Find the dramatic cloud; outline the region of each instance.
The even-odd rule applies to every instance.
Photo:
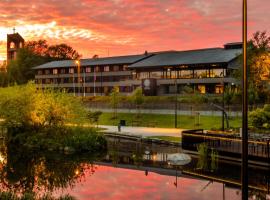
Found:
[[[27,4],[25,0],[0,0],[0,60],[5,58],[6,50],[5,48],[6,34],[11,33],[13,26],[27,40],[45,39],[52,43],[66,43],[72,46],[86,57],[90,57],[95,54],[102,56],[113,55],[142,53],[146,50],[153,51],[169,50],[173,49],[177,50],[221,46],[226,42],[241,41],[241,4],[242,0],[228,0],[224,1],[210,0],[101,0],[68,0],[64,1],[52,0],[27,0]],[[248,9],[249,11],[249,35],[258,30],[266,30],[270,31],[270,26],[267,20],[270,16],[268,10],[270,6],[270,2],[263,0],[250,0]]]

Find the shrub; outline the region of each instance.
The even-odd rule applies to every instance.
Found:
[[[270,127],[269,120],[270,122],[270,105],[266,105],[262,108],[259,108],[249,113],[249,121],[252,126],[256,128],[265,128],[269,129]]]

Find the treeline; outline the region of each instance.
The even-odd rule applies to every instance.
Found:
[[[7,72],[0,72],[0,86],[3,87],[10,85],[19,84],[25,84],[30,80],[34,80],[34,72],[33,67],[52,61],[59,60],[64,60],[77,59],[81,57],[79,53],[70,46],[66,44],[49,45],[46,40],[40,40],[36,41],[30,41],[26,42],[25,47],[20,49],[17,54],[16,59],[10,62],[7,66]]]

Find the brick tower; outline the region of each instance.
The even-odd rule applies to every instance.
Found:
[[[12,60],[16,59],[16,55],[19,49],[24,47],[24,42],[25,42],[23,38],[19,33],[15,33],[15,28],[14,30],[13,28],[14,32],[13,34],[7,34],[7,64]]]

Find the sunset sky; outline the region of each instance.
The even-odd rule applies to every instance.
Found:
[[[50,44],[59,43],[66,43],[72,46],[82,54],[84,58],[91,57],[96,53],[100,56],[132,54],[142,53],[146,51],[180,50],[211,47],[218,47],[228,42],[241,41],[241,12],[242,0],[26,0],[0,0],[0,61],[6,58],[6,34],[12,33],[13,26],[26,40],[31,40],[46,39]],[[267,30],[270,34],[270,14],[269,10],[270,6],[270,1],[266,0],[248,0],[249,36],[257,30]]]

